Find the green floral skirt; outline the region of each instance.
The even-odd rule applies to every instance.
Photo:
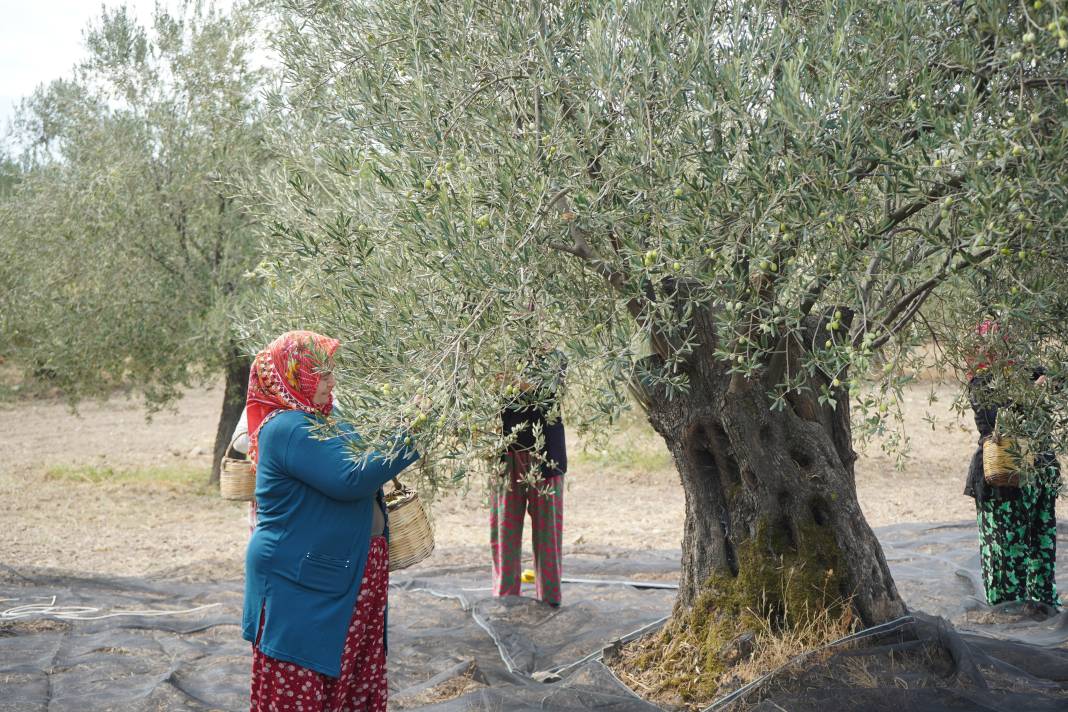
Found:
[[[992,605],[1013,601],[1035,601],[1045,603],[1055,607],[1059,605],[1055,584],[1056,530],[1055,504],[1057,496],[1057,487],[1041,481],[1034,484],[1021,487],[1020,498],[1009,500],[989,499],[977,502],[977,517],[979,533],[982,573],[987,601]]]

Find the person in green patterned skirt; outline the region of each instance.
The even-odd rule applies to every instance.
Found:
[[[1011,408],[1012,404],[998,402],[991,389],[992,370],[996,360],[988,350],[973,364],[969,373],[969,397],[979,435],[979,446],[973,456],[964,493],[976,499],[982,574],[987,602],[992,605],[1008,602],[1020,602],[1044,604],[1056,610],[1059,604],[1055,581],[1056,543],[1056,523],[1055,504],[1061,485],[1058,461],[1053,452],[1040,452],[1034,456],[1034,469],[1019,486],[994,486],[987,483],[984,476],[982,442],[994,432],[999,411]],[[977,329],[977,335],[988,343],[1003,341],[995,321],[983,321]],[[1032,369],[1032,381],[1039,387],[1045,386],[1046,377],[1042,368]],[[999,367],[1014,367],[1012,361],[1002,359]]]

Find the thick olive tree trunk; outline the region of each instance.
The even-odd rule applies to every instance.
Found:
[[[250,359],[235,348],[230,348],[230,357],[225,370],[225,389],[213,452],[213,463],[210,482],[214,484],[219,482],[221,470],[221,460],[225,455],[235,429],[244,409],[251,363]]]
[[[723,583],[763,574],[781,569],[784,579],[794,576],[801,586],[833,586],[821,600],[851,601],[852,609],[866,625],[898,617],[906,611],[890,574],[881,547],[862,514],[856,493],[847,393],[839,392],[836,406],[820,405],[813,391],[790,395],[788,407],[773,410],[766,383],[729,376],[726,366],[709,358],[691,362],[689,392],[667,394],[650,387],[637,387],[652,426],[664,437],[680,475],[686,502],[682,570],[676,615],[691,609],[709,588],[724,588]],[[755,600],[752,610],[761,609]]]

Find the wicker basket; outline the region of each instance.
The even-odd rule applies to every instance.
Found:
[[[220,494],[224,499],[236,501],[249,501],[254,498],[255,484],[255,475],[253,465],[250,460],[233,458],[229,456],[233,451],[233,440],[221,462],[220,485]]]
[[[983,458],[984,478],[988,485],[1006,487],[1018,487],[1020,483],[1021,458],[1027,458],[1027,441],[1001,436],[995,433],[983,441]]]
[[[429,556],[433,552],[435,544],[433,531],[429,517],[417,493],[403,486],[398,480],[394,479],[393,483],[396,489],[387,495],[387,506],[389,514],[389,570],[393,571],[403,569],[418,563]]]

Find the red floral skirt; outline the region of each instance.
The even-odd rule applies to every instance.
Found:
[[[340,674],[338,678],[329,677],[292,663],[281,661],[264,654],[254,645],[250,712],[386,712],[388,696],[384,642],[385,613],[388,585],[388,546],[384,536],[372,537],[363,578],[342,654]],[[262,634],[263,619],[261,615],[260,630]]]

